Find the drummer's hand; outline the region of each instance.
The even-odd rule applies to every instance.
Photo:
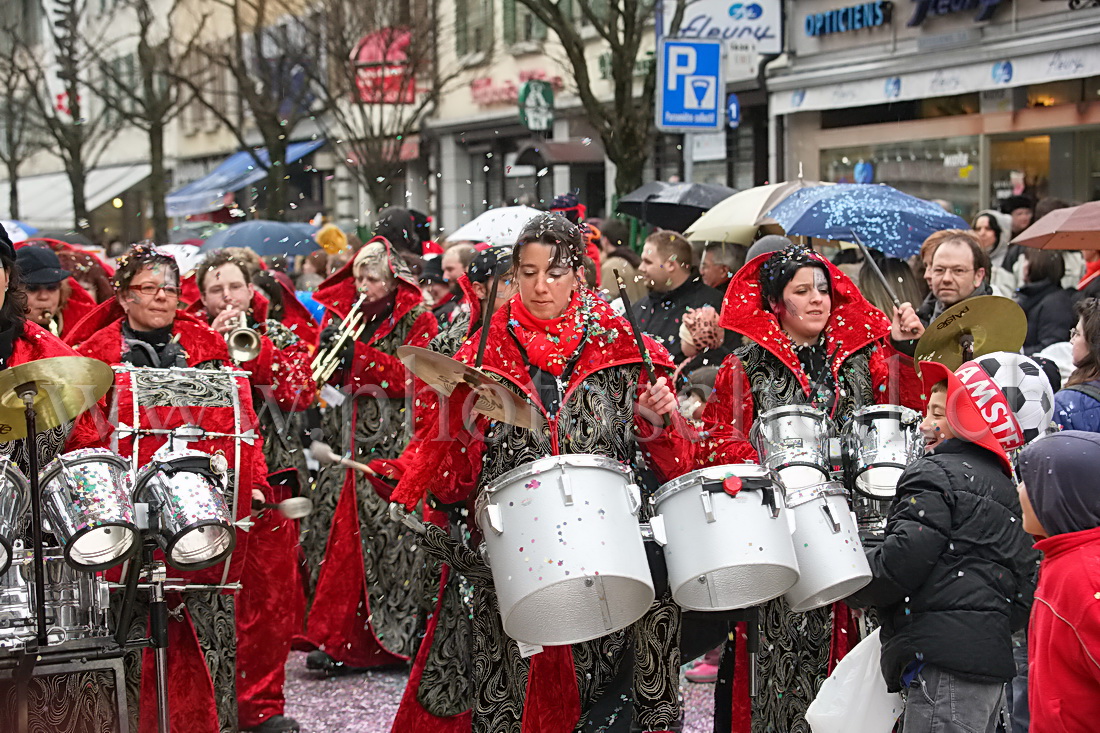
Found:
[[[645,410],[650,411],[658,416],[669,415],[677,410],[677,399],[675,394],[668,385],[665,377],[659,377],[655,383],[646,389],[639,398],[639,406]]]
[[[235,329],[239,326],[239,317],[242,311],[230,306],[217,315],[211,323],[211,328],[215,331],[222,334],[227,334]]]
[[[253,502],[265,503],[266,499],[264,494],[261,490],[253,488],[251,493]],[[257,516],[264,509],[257,509],[253,508],[251,512],[252,516]]]
[[[920,338],[925,329],[911,304],[907,302],[894,308],[891,329],[891,337],[896,341],[910,340]]]

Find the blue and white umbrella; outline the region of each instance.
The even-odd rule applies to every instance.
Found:
[[[235,224],[211,235],[200,248],[203,253],[227,247],[241,247],[253,250],[260,256],[285,255],[306,255],[321,248],[312,237],[315,228],[307,223],[293,223],[264,220],[250,220]]]
[[[904,193],[884,184],[838,184],[797,190],[765,214],[771,217],[789,234],[838,241],[852,241],[857,237],[867,245],[891,257],[905,259],[917,253],[924,240],[934,232],[945,229],[968,229],[969,225],[960,217],[946,211],[939,205]]]
[[[22,242],[34,235],[38,230],[34,227],[16,220],[0,220],[0,222],[13,244]]]

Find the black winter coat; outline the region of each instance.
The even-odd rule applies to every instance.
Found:
[[[637,313],[639,325],[642,331],[656,339],[668,349],[675,363],[679,364],[684,358],[680,344],[679,331],[683,316],[689,310],[709,305],[721,312],[724,293],[705,285],[696,274],[676,289],[668,292],[652,292],[637,304]],[[724,345],[731,349],[738,345],[738,339],[727,330]]]
[[[1027,332],[1023,348],[1024,354],[1031,355],[1052,344],[1067,341],[1069,337],[1069,331],[1076,325],[1078,318],[1074,310],[1074,291],[1063,289],[1060,284],[1045,281],[1040,283],[1029,283],[1019,289],[1016,300],[1027,316]]]
[[[1038,557],[1022,527],[1021,510],[1015,486],[993,453],[970,442],[952,438],[939,445],[934,452],[909,465],[901,477],[882,543],[866,552],[874,577],[872,583],[848,599],[849,605],[878,607],[883,645],[881,667],[889,690],[898,691],[907,664],[922,661],[953,673],[989,681],[1007,681],[1016,675],[1010,634],[1025,625],[1034,590],[1032,578]]]

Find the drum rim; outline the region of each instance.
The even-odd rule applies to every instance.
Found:
[[[853,411],[849,421],[849,425],[853,424],[860,418],[872,413],[880,411],[890,413],[901,414],[903,424],[910,422],[919,422],[920,417],[920,413],[913,409],[903,405],[889,404],[876,404],[874,405],[867,405]]]
[[[847,497],[849,493],[839,481],[826,481],[791,492],[785,494],[785,503],[788,509],[793,509],[806,504],[820,497],[835,496]]]
[[[656,507],[662,502],[670,497],[696,485],[695,475],[702,475],[707,471],[717,470],[734,467],[742,467],[758,469],[750,473],[755,476],[763,476],[770,477],[777,488],[781,485],[773,470],[760,464],[748,463],[739,464],[723,464],[701,468],[684,474],[663,484],[655,491],[650,500],[651,505]],[[740,477],[744,475],[735,473],[730,473],[721,477],[714,477],[717,481],[736,475]]]
[[[131,558],[141,545],[140,534],[136,524],[117,521],[109,521],[83,527],[62,543],[62,550],[65,561],[75,569],[82,571],[95,572],[106,570]],[[108,561],[91,565],[73,561],[71,553],[73,543],[88,532],[108,526],[115,526],[131,530],[133,540],[125,552]]]
[[[829,418],[828,414],[823,410],[806,404],[793,404],[775,407],[757,414],[754,424],[759,422],[773,415],[781,415],[788,412],[793,412],[803,414],[807,413],[820,416],[823,421],[828,422]]]
[[[140,501],[144,491],[149,485],[152,478],[160,473],[159,466],[166,463],[170,465],[173,459],[151,460],[139,469],[134,478],[130,495],[133,501]],[[211,458],[211,455],[198,451],[193,451],[194,455],[176,455],[175,458],[183,458],[188,459],[200,457]],[[181,473],[189,473],[205,477],[204,474],[193,471],[180,470]]]
[[[10,456],[4,455],[0,457],[0,478],[12,477],[19,501],[16,510],[15,525],[19,525],[21,517],[27,513],[30,507],[30,483],[26,476],[15,462],[11,460]]]
[[[551,469],[568,465],[589,468],[602,468],[618,472],[628,479],[628,484],[633,475],[632,469],[613,459],[596,454],[576,453],[568,453],[540,457],[516,467],[496,477],[478,493],[485,495],[490,495],[501,490],[503,484],[508,484],[520,479],[544,473]]]
[[[94,457],[97,462],[99,458],[107,458],[106,463],[111,463],[123,470],[124,477],[129,477],[131,489],[135,480],[129,461],[106,449],[79,449],[89,452],[85,455],[78,457],[70,464],[63,462],[62,458],[70,453],[76,453],[74,451],[56,456],[44,468],[39,479],[42,493],[46,493],[48,486],[57,476],[61,469],[69,465],[76,465],[87,462]]]
[[[195,571],[207,569],[223,562],[228,562],[236,546],[236,532],[231,522],[213,519],[203,519],[188,525],[176,532],[170,541],[162,528],[158,535],[158,540],[163,540],[162,549],[166,558],[171,557],[171,552],[182,538],[194,530],[206,526],[215,526],[228,530],[229,545],[217,559],[195,563],[186,563],[180,564],[167,560],[170,565],[180,571]]]

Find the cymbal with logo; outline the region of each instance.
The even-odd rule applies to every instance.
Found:
[[[32,404],[35,411],[36,431],[43,431],[63,425],[94,406],[109,390],[114,381],[114,375],[110,366],[96,359],[76,356],[64,356],[41,359],[0,370],[0,443],[27,437],[23,393],[33,392]]]
[[[473,407],[475,411],[497,420],[519,427],[533,430],[541,428],[543,421],[541,414],[525,399],[502,385],[485,372],[428,349],[411,346],[401,346],[396,351],[397,356],[410,371],[423,381],[448,397],[459,384],[467,384],[477,395],[477,400]]]
[[[1021,307],[1011,299],[999,296],[988,295],[965,299],[947,309],[930,324],[916,346],[914,361],[918,374],[920,361],[935,361],[955,370],[969,359],[998,351],[1019,352],[1023,345],[1027,331],[1027,318]]]

